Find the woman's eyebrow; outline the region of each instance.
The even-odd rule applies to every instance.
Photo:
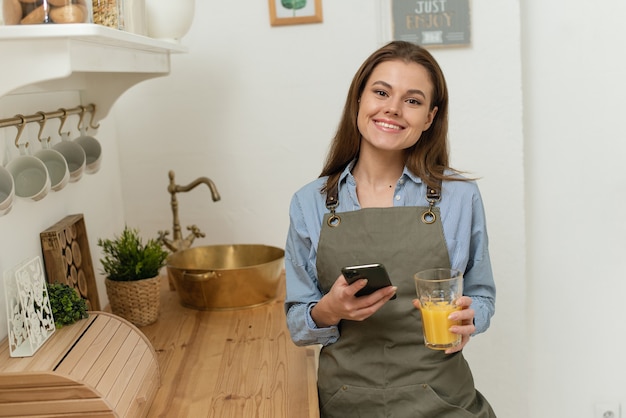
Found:
[[[421,90],[417,89],[411,89],[406,92],[413,95],[413,94],[422,96],[423,98],[427,98],[426,97],[425,93]],[[373,81],[372,85],[381,85],[386,88],[388,89],[392,89],[392,86],[386,82],[381,80]]]

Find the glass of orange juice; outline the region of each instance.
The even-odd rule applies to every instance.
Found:
[[[460,325],[460,321],[453,321],[448,319],[449,315],[460,308],[456,306],[456,300],[463,295],[463,275],[459,270],[444,268],[436,268],[419,272],[414,275],[417,294],[421,305],[422,324],[425,344],[429,349],[442,350],[458,345],[461,341],[461,335],[452,333],[448,330],[454,325]]]

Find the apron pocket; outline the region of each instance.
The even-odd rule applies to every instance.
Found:
[[[490,405],[484,399],[481,394],[476,391],[476,395],[470,409],[478,409],[474,413],[455,405],[451,404],[442,398],[435,392],[433,388],[426,384],[419,385],[421,393],[420,401],[429,413],[431,413],[438,418],[495,418],[495,415],[491,409]]]
[[[324,405],[322,405],[320,410],[322,418],[378,418],[385,417],[380,412],[384,410],[384,390],[360,387],[347,385],[342,385]]]

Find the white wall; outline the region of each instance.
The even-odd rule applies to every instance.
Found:
[[[626,57],[623,53],[626,37],[623,27],[626,4],[620,0],[589,2],[579,0],[566,2],[524,1],[522,6],[524,26],[524,88],[527,197],[528,275],[528,304],[524,314],[528,319],[529,339],[527,343],[531,373],[529,392],[530,417],[592,417],[595,402],[619,402],[626,408],[626,357],[624,353],[624,296],[626,285],[623,274],[626,269],[626,221],[623,214],[626,204],[626,176],[623,169],[626,155],[625,96]]]
[[[625,271],[624,217],[626,176],[621,169],[626,152],[626,129],[623,125],[626,61],[622,51],[626,35],[620,25],[626,6],[619,0],[607,0],[592,7],[589,1],[472,0],[472,47],[432,50],[446,72],[451,91],[451,144],[453,165],[481,177],[480,184],[487,209],[493,263],[498,287],[497,312],[489,332],[472,340],[466,350],[479,388],[490,400],[501,418],[593,418],[595,403],[611,400],[626,405],[621,300],[626,284],[616,272]],[[259,242],[283,247],[288,222],[287,209],[292,192],[317,176],[340,113],[351,77],[362,60],[383,41],[380,0],[324,1],[324,23],[270,28],[267,2],[212,2],[198,1],[194,25],[183,41],[190,52],[172,57],[172,75],[136,85],[120,99],[97,133],[106,150],[102,170],[37,203],[19,202],[10,214],[0,218],[0,268],[1,272],[39,252],[39,232],[69,213],[85,213],[93,258],[98,259],[95,238],[117,232],[124,221],[148,234],[171,227],[167,171],[173,169],[180,185],[203,175],[215,180],[223,200],[214,204],[206,187],[179,195],[181,225],[197,224],[208,236],[195,244]],[[78,104],[75,94],[0,98],[0,118]],[[0,296],[0,335],[6,335],[4,298]],[[0,140],[12,145],[14,129],[0,129]],[[106,296],[99,276],[101,300]]]
[[[93,134],[101,141],[103,148],[103,159],[100,171],[92,175],[84,174],[78,182],[70,183],[63,189],[57,192],[51,192],[43,199],[37,202],[16,198],[11,211],[4,216],[0,216],[0,276],[4,283],[4,272],[11,269],[23,261],[41,255],[40,233],[68,215],[82,213],[84,217],[90,249],[97,278],[98,294],[102,308],[106,305],[107,301],[103,278],[99,273],[99,249],[96,244],[98,237],[109,237],[123,228],[124,220],[114,121],[109,117],[100,121],[100,129]],[[78,92],[51,92],[40,94],[29,94],[11,95],[0,98],[0,119],[9,118],[17,114],[31,115],[39,111],[50,112],[62,107],[73,108],[81,104]],[[13,127],[0,129],[0,165],[20,154],[14,145],[17,129]],[[35,151],[41,147],[37,139],[39,127],[35,122],[27,125],[20,139],[20,143],[30,141],[28,149]],[[7,319],[4,286],[0,285],[0,338],[7,336]],[[52,145],[59,142],[59,119],[50,119],[45,126],[43,137],[51,136]],[[71,139],[79,136],[77,114],[68,117],[63,129],[71,131]]]
[[[244,9],[236,2],[196,2],[196,18],[191,30],[183,40],[190,52],[172,58],[172,73],[169,77],[147,81],[131,89],[115,104],[127,222],[148,233],[171,228],[167,172],[174,169],[178,184],[185,184],[202,175],[214,179],[223,199],[215,204],[204,185],[179,196],[181,226],[196,224],[208,235],[194,244],[199,245],[222,243],[264,243],[283,247],[288,225],[288,203],[294,191],[318,175],[341,112],[351,78],[363,60],[387,38],[380,0],[323,1],[324,23],[270,28],[267,1],[250,2]],[[526,376],[525,293],[524,186],[523,166],[522,91],[519,2],[505,0],[497,2],[472,1],[472,47],[432,50],[446,73],[451,92],[451,144],[453,165],[479,177],[487,209],[493,261],[498,287],[498,308],[490,332],[475,339],[466,350],[478,385],[502,417],[527,418]]]

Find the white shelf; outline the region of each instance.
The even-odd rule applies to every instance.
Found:
[[[106,116],[116,99],[130,87],[144,80],[170,74],[170,54],[187,52],[187,48],[177,43],[155,39],[93,24],[75,24],[55,25],[39,24],[41,25],[0,26],[0,53],[3,65],[0,69],[0,97],[10,94],[70,90],[80,90],[82,103],[97,103],[98,109],[96,117],[100,119]]]

